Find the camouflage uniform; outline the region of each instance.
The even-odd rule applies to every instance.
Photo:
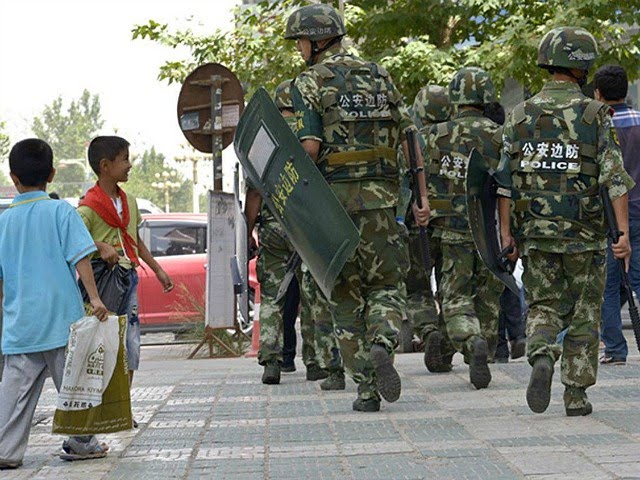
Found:
[[[343,372],[342,360],[338,344],[334,334],[330,303],[326,300],[306,266],[302,263],[302,272],[301,297],[304,298],[302,315],[307,315],[313,319],[314,327],[314,334],[316,353],[318,361],[321,367],[330,373]]]
[[[498,176],[500,194],[511,197],[513,232],[523,259],[524,272],[523,277],[529,310],[527,323],[528,359],[533,368],[527,399],[532,410],[540,414],[548,404],[550,391],[542,402],[530,395],[539,395],[540,378],[548,376],[546,388],[550,389],[553,365],[562,355],[561,378],[566,388],[564,400],[568,415],[591,413],[584,390],[595,383],[598,363],[598,336],[605,277],[606,230],[598,185],[608,185],[611,200],[624,195],[633,183],[624,170],[620,150],[611,136],[611,119],[607,105],[583,96],[577,83],[566,81],[548,81],[539,94],[516,106],[505,124],[503,150]],[[539,49],[539,65],[548,68],[553,66],[588,70],[597,53],[595,40],[586,30],[568,27],[551,30],[544,38]],[[555,342],[557,333],[568,327],[562,346]],[[575,60],[569,60],[566,55],[573,55]]]
[[[489,357],[495,350],[497,339],[499,297],[503,289],[502,285],[485,267],[476,251],[468,226],[464,184],[469,154],[473,148],[477,148],[494,168],[498,165],[500,139],[498,125],[484,116],[480,108],[460,109],[451,121],[433,126],[429,133],[425,158],[429,161],[429,189],[431,213],[430,223],[434,228],[433,237],[440,241],[442,258],[442,278],[439,286],[445,325],[451,344],[442,346],[442,355],[450,355],[454,350],[463,354],[466,362],[470,364],[470,377],[476,388],[485,388],[491,379],[486,364],[486,358],[482,359],[480,349],[487,349]],[[485,104],[493,100],[493,87],[487,74],[479,68],[464,68],[457,73],[450,85],[450,102],[460,106]],[[479,371],[483,372],[481,380],[476,379]],[[485,341],[484,347],[478,346]]]
[[[258,225],[259,255],[256,267],[261,292],[260,315],[260,337],[258,359],[261,366],[273,362],[282,363],[283,329],[283,318],[285,295],[276,303],[275,299],[286,272],[287,262],[295,250],[288,241],[286,234],[263,202]],[[302,309],[300,317],[301,327],[301,334],[303,342],[302,351],[303,362],[308,369],[318,364],[315,350],[313,317],[309,316],[308,297],[301,296]],[[291,109],[289,88],[291,81],[280,83],[276,91],[275,102],[279,109]],[[302,283],[302,273],[299,268],[296,274],[297,282]],[[293,117],[287,117],[287,121],[292,127],[294,121]]]
[[[317,164],[338,198],[349,213],[360,233],[361,240],[357,249],[339,276],[331,297],[334,314],[334,328],[346,370],[358,384],[359,401],[380,399],[374,368],[373,348],[380,344],[390,356],[397,345],[397,329],[393,325],[400,325],[406,300],[399,288],[402,281],[401,269],[408,264],[406,245],[402,237],[407,230],[396,222],[395,211],[399,197],[399,188],[396,150],[401,141],[401,132],[412,124],[400,95],[384,69],[347,52],[338,40],[346,32],[336,11],[325,5],[313,5],[294,12],[288,20],[286,38],[308,38],[316,49],[315,40],[337,38],[329,47],[313,54],[310,68],[297,77],[292,92],[297,121],[297,135],[300,140],[313,140],[321,143]],[[311,22],[316,11],[318,21]],[[397,377],[397,395],[399,395],[399,377]]]
[[[429,247],[432,264],[428,271],[424,268],[421,255],[419,229],[414,221],[412,212],[409,207],[406,216],[406,224],[409,230],[409,242],[410,268],[405,281],[407,288],[407,315],[414,329],[415,334],[422,340],[434,330],[440,330],[446,335],[445,329],[438,329],[440,319],[431,287],[430,271],[435,265],[436,271],[436,279],[439,283],[442,262],[439,241],[433,237],[433,229],[429,228]],[[426,137],[433,125],[449,120],[452,110],[446,89],[435,85],[431,85],[421,89],[416,96],[413,106],[414,123],[419,127],[422,136]],[[423,147],[423,155],[427,155],[425,149],[426,143]]]
[[[260,315],[260,337],[258,359],[260,365],[265,365],[270,362],[282,363],[284,295],[276,304],[275,299],[286,272],[287,262],[294,250],[286,238],[285,234],[278,223],[265,206],[262,206],[258,228],[259,248],[259,255],[256,267],[261,292]],[[302,354],[303,362],[307,368],[318,364],[315,351],[313,318],[308,315],[307,297],[301,296],[302,309],[300,316],[302,341],[303,339]],[[302,282],[302,274],[300,270],[296,274],[297,282]]]

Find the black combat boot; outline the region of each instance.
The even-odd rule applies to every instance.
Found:
[[[511,351],[510,353],[511,359],[516,359],[520,358],[524,356],[526,352],[526,338],[519,339],[510,341]]]
[[[470,381],[476,389],[480,389],[487,388],[491,380],[491,373],[488,366],[488,346],[486,340],[480,337],[474,337],[472,344],[472,349],[469,368]]]
[[[323,379],[326,379],[329,375],[328,371],[323,369],[317,364],[313,363],[306,367],[306,379],[309,381],[315,381]]]
[[[566,415],[571,417],[578,416],[585,416],[591,414],[593,410],[592,404],[588,401],[585,388],[565,386],[565,391],[563,396]]]
[[[376,380],[378,389],[382,398],[389,402],[394,402],[399,398],[401,391],[401,380],[393,365],[392,359],[384,346],[377,344],[373,344],[370,351],[370,358],[376,373]]]
[[[262,384],[280,384],[280,366],[278,362],[269,362],[264,365],[264,371],[262,377]]]
[[[438,372],[442,372],[443,364],[441,345],[443,341],[443,336],[439,331],[435,330],[428,333],[424,338],[424,363],[428,371],[433,373]]]
[[[329,373],[328,378],[322,382],[321,381],[320,388],[325,391],[338,390],[343,390],[346,388],[345,377],[344,371],[333,371]]]
[[[526,393],[526,397],[529,408],[535,413],[542,413],[547,409],[550,402],[551,390],[551,386],[554,368],[552,359],[545,355],[535,356],[533,364],[533,369],[531,373],[530,381]]]
[[[380,410],[380,400],[375,398],[363,399],[359,397],[353,402],[352,406],[354,411],[369,412],[376,412]]]

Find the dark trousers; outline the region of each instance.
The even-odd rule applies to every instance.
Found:
[[[509,347],[508,342],[525,338],[525,332],[524,311],[522,298],[512,292],[507,288],[505,288],[500,298],[500,308],[498,332],[499,336],[495,356],[497,358],[509,358]]]
[[[287,366],[293,365],[296,352],[297,341],[295,325],[298,314],[300,301],[300,294],[299,285],[295,275],[292,279],[285,295],[285,299],[283,315],[283,365]]]

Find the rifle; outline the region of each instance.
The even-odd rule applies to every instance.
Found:
[[[628,298],[629,305],[628,307],[637,347],[640,351],[640,318],[637,306],[634,299],[628,276],[624,259],[618,259],[621,277],[622,287]],[[615,214],[609,195],[607,186],[600,186],[600,194],[603,204],[604,213],[608,226],[608,236],[613,244],[618,243],[620,236],[624,234],[619,231]]]
[[[417,206],[421,209],[423,206],[421,197],[426,196],[426,187],[424,173],[424,164],[422,158],[418,158],[416,147],[416,133],[414,128],[410,127],[405,130],[408,146],[408,151],[410,170],[413,178],[412,187]],[[420,249],[424,268],[428,275],[431,269],[431,261],[427,231],[426,227],[419,226]]]
[[[302,261],[298,253],[295,250],[290,256],[286,263],[285,272],[286,272],[275,298],[276,303],[282,299],[286,293],[291,282],[302,262]]]

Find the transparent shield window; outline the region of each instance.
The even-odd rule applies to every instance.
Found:
[[[277,146],[268,131],[265,125],[262,123],[256,135],[248,153],[248,158],[255,169],[258,175],[262,178],[266,166]]]
[[[203,226],[190,226],[151,226],[150,231],[151,236],[150,241],[150,250],[153,256],[166,256],[181,255],[202,254],[206,253],[206,228]]]

